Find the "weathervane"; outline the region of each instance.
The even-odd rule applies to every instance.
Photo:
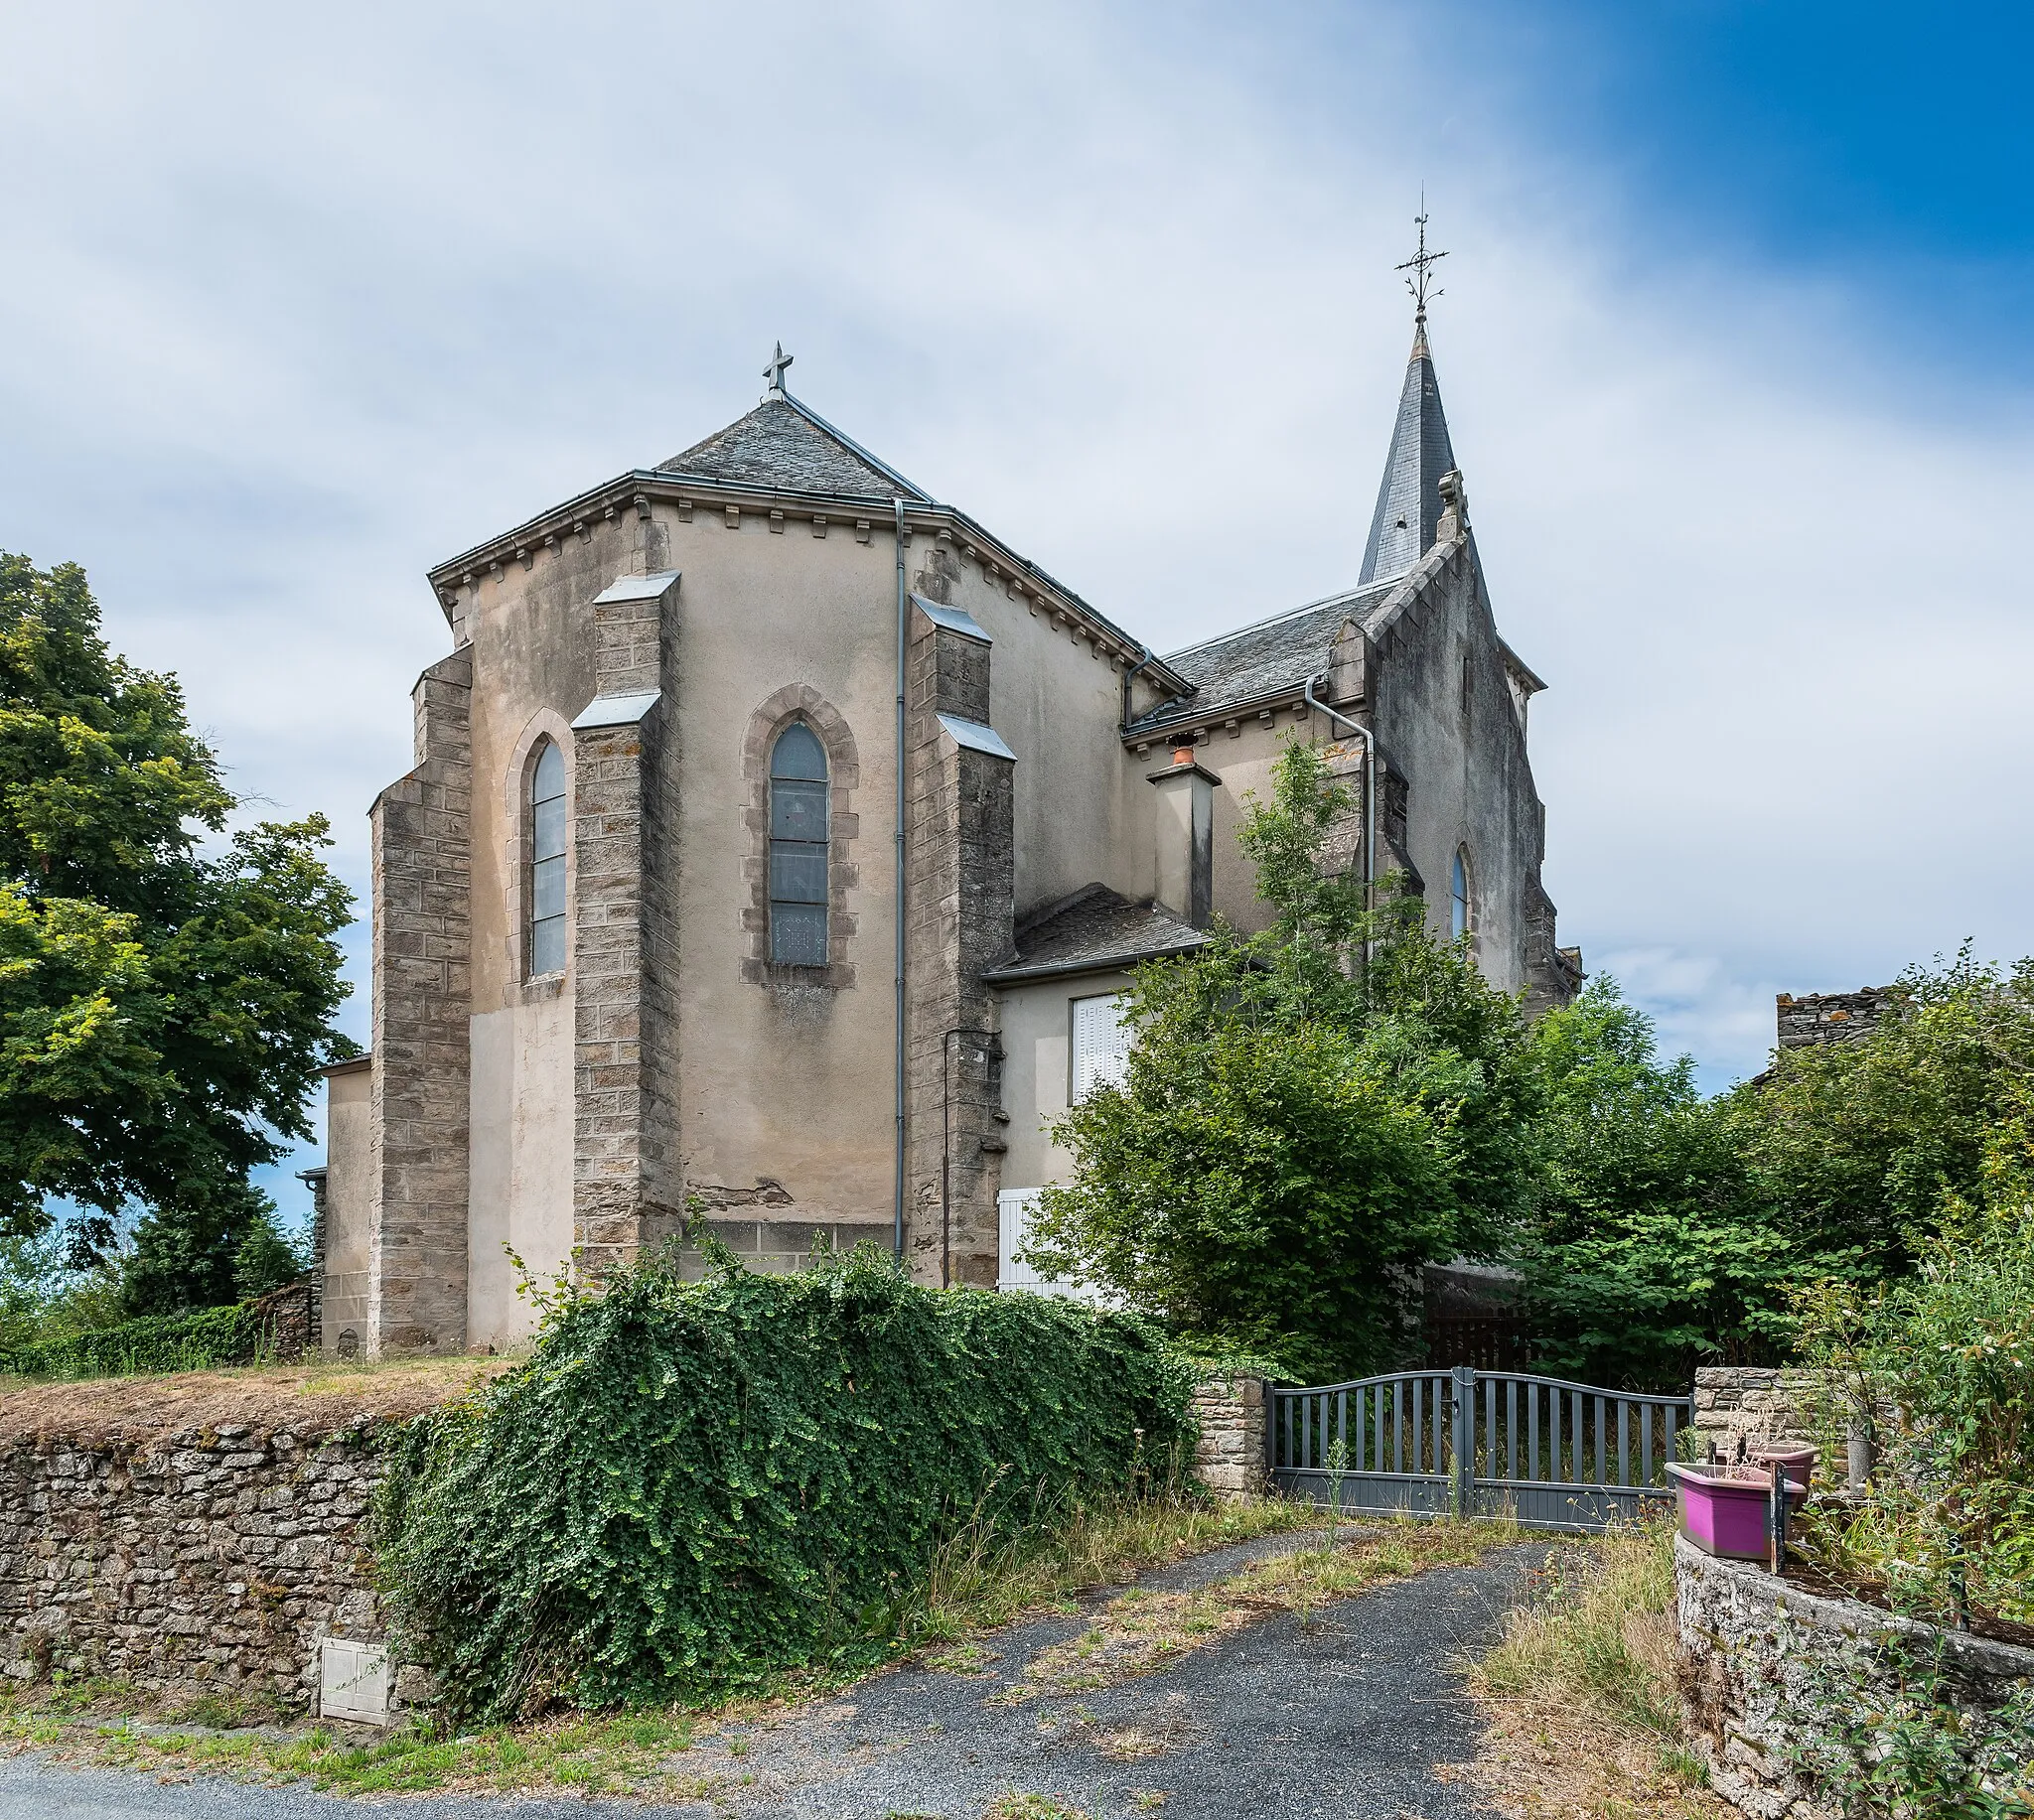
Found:
[[[1407,290],[1416,301],[1416,322],[1423,324],[1426,316],[1426,307],[1430,297],[1437,297],[1445,293],[1437,289],[1430,291],[1431,269],[1439,260],[1448,256],[1445,251],[1429,252],[1426,245],[1425,230],[1428,220],[1422,193],[1420,213],[1415,217],[1418,230],[1418,250],[1412,258],[1398,265],[1394,269],[1415,274],[1406,279]]]
[[[785,353],[780,341],[775,346],[774,357],[764,370],[764,375],[769,382],[770,394],[783,395],[785,391],[784,372],[793,362],[793,357]]]

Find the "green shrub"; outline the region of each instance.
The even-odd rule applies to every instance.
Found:
[[[2034,1617],[2034,1206],[2010,1205],[1961,1211],[1941,1235],[1920,1244],[1915,1275],[1864,1295],[1846,1286],[1823,1284],[1802,1290],[1797,1298],[1803,1353],[1835,1388],[1837,1407],[1824,1417],[1831,1430],[1868,1414],[1884,1462],[1862,1503],[1809,1523],[1802,1544],[1834,1571],[1885,1583],[1901,1604],[1928,1617],[1953,1617],[1967,1600],[2022,1622]]]
[[[911,1287],[880,1252],[862,1249],[795,1278],[728,1270],[686,1285],[661,1261],[618,1276],[602,1298],[554,1309],[527,1365],[405,1429],[377,1501],[377,1553],[407,1642],[440,1670],[457,1717],[500,1720],[561,1700],[587,1707],[702,1700],[764,1687],[789,1671],[866,1666],[888,1652],[942,1542],[963,1523],[1009,1534],[1068,1499],[1177,1473],[1191,1439],[1191,1372],[1147,1323],[1051,1299]]]
[[[61,1379],[85,1378],[128,1373],[206,1369],[248,1362],[259,1353],[265,1333],[262,1319],[254,1306],[245,1304],[205,1310],[185,1316],[146,1318],[0,1352],[0,1374]]]

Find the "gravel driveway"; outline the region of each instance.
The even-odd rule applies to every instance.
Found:
[[[401,1798],[403,1820],[549,1820],[549,1816],[768,1820],[975,1820],[1001,1794],[1045,1794],[1102,1820],[1162,1812],[1165,1820],[1452,1820],[1489,1812],[1449,1769],[1474,1757],[1481,1728],[1458,1678],[1462,1652],[1488,1633],[1544,1543],[1496,1551],[1475,1568],[1439,1568],[1321,1610],[1307,1625],[1290,1612],[1226,1635],[1159,1672],[1111,1689],[987,1705],[1030,1654],[1082,1631],[1085,1617],[1057,1617],[1013,1627],[991,1638],[1003,1671],[976,1678],[913,1667],[876,1676],[842,1697],[700,1741],[698,1770],[747,1776],[719,1806],[651,1807],[573,1799],[440,1796]],[[214,1781],[168,1785],[114,1772],[63,1769],[23,1756],[0,1762],[0,1820],[331,1820],[360,1815],[363,1804],[289,1788],[258,1788]],[[1294,1545],[1285,1538],[1223,1549],[1142,1579],[1153,1590],[1184,1590],[1225,1576],[1255,1557]],[[1120,1761],[1121,1735],[1134,1731],[1151,1753]]]

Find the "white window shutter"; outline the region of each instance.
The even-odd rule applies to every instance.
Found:
[[[1073,1012],[1073,1099],[1077,1103],[1103,1081],[1119,1085],[1125,1080],[1133,1031],[1121,1015],[1124,994],[1111,994],[1074,1000]]]
[[[997,1289],[1002,1292],[1020,1291],[1041,1295],[1065,1297],[1105,1307],[1109,1301],[1085,1285],[1043,1277],[1029,1261],[1019,1262],[1017,1255],[1029,1241],[1031,1218],[1042,1190],[1005,1190],[998,1192],[999,1239]]]

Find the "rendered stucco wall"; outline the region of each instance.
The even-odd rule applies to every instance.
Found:
[[[568,1267],[572,1226],[572,1168],[573,1146],[571,1006],[555,988],[542,998],[475,1015],[472,1027],[472,1205],[469,1225],[470,1348],[503,1350],[533,1331],[536,1311],[517,1294],[517,1272],[507,1251],[511,1246],[537,1281],[556,1280]]]
[[[335,1069],[327,1075],[327,1121],[326,1247],[323,1292],[322,1347],[328,1353],[337,1352],[342,1334],[351,1330],[358,1342],[365,1332],[367,1317],[368,1225],[374,1190],[370,1138],[371,1108],[370,1060]]]
[[[1543,845],[1542,813],[1527,765],[1525,737],[1470,543],[1462,541],[1437,545],[1415,572],[1416,592],[1378,636],[1378,673],[1373,714],[1383,758],[1407,781],[1405,847],[1423,883],[1431,927],[1448,936],[1454,854],[1466,846],[1472,865],[1479,964],[1492,983],[1510,992],[1534,984],[1534,950],[1546,948],[1541,971],[1551,964],[1550,918],[1542,928],[1533,921],[1545,902],[1536,881]]]
[[[1126,973],[1098,973],[1002,989],[1000,1016],[1004,1052],[1002,1108],[1009,1114],[1001,1178],[1004,1189],[1032,1189],[1064,1181],[1072,1174],[1073,1158],[1051,1140],[1046,1127],[1067,1111],[1070,1080],[1071,1005],[1073,999],[1121,991],[1131,983]]]

